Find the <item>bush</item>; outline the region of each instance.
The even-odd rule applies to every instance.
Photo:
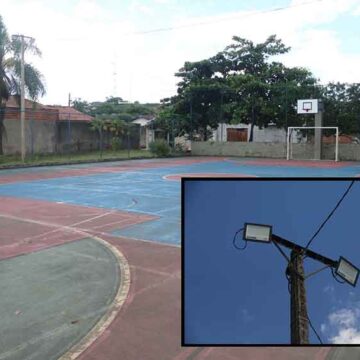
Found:
[[[113,137],[111,140],[111,148],[113,151],[117,151],[121,149],[122,143],[120,138],[118,137]]]
[[[149,146],[150,152],[160,157],[165,157],[169,155],[171,150],[170,146],[169,146],[165,140],[157,140],[155,141],[150,143]]]

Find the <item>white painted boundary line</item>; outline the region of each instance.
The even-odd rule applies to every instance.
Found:
[[[77,233],[86,237],[92,238],[108,248],[114,255],[118,261],[120,276],[120,284],[116,295],[108,310],[105,314],[89,332],[75,345],[57,360],[74,360],[92,344],[106,329],[111,323],[119,312],[127,297],[130,287],[131,280],[130,269],[128,262],[125,256],[115,247],[101,238],[86,231],[73,228],[69,226],[63,226],[47,222],[21,218],[15,216],[0,214],[0,217],[47,226],[59,228],[59,230],[70,231]]]
[[[92,345],[95,341],[106,329],[112,322],[119,312],[127,297],[130,288],[131,278],[129,265],[124,255],[115,247],[109,243],[97,236],[89,235],[94,239],[106,246],[115,256],[118,262],[120,274],[120,282],[118,291],[109,309],[106,313],[82,340],[71,348],[67,353],[61,356],[58,360],[73,360],[79,357],[86,349]]]

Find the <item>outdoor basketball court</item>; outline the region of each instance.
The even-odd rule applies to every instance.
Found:
[[[0,299],[0,360],[7,359],[178,359],[261,359],[324,359],[328,352],[326,348],[295,349],[291,348],[242,348],[180,348],[180,316],[181,300],[180,277],[180,180],[182,176],[289,177],[360,177],[360,163],[342,162],[324,162],[197,157],[172,159],[142,160],[77,165],[0,170],[0,281],[2,289]]]

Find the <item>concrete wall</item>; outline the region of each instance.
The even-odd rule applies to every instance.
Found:
[[[51,153],[55,151],[55,136],[56,122],[53,120],[45,121],[47,120],[26,120],[25,125],[26,152],[30,154],[33,153]],[[4,120],[5,132],[3,135],[3,146],[4,154],[21,154],[21,135],[20,120]]]
[[[76,122],[74,121],[70,123],[70,129],[67,121],[59,121],[57,131],[57,152],[65,152],[69,151],[74,152],[94,150],[98,150],[100,147],[100,141],[99,132],[91,130],[89,122]],[[129,143],[130,149],[138,149],[139,147],[140,137],[139,126],[135,126],[130,130]],[[107,149],[111,147],[111,142],[113,135],[109,132],[103,131],[103,149]],[[121,149],[127,149],[128,143],[128,139],[126,134],[124,134],[119,136],[121,143]]]
[[[275,142],[282,143],[286,141],[287,134],[286,130],[282,128],[278,128],[275,126],[271,126],[265,127],[261,129],[255,125],[254,128],[254,133],[253,142]],[[245,124],[241,123],[232,125],[232,124],[219,123],[217,129],[213,131],[213,140],[227,142],[227,129],[248,129],[248,140],[250,135],[251,124]],[[291,138],[293,143],[299,143],[297,136],[298,131],[293,131]]]
[[[26,143],[26,154],[33,154],[59,153],[70,152],[79,152],[99,149],[99,137],[98,132],[91,130],[89,122],[71,121],[69,126],[68,121],[44,120],[31,120],[26,119],[25,123]],[[16,154],[21,154],[21,148],[20,120],[16,119],[4,119],[5,133],[3,136],[3,149],[5,155]],[[131,149],[138,149],[140,136],[138,127],[133,127],[129,137],[129,144]],[[103,149],[108,149],[111,145],[112,135],[109,133],[104,133],[103,138]],[[123,149],[127,149],[128,143],[128,139],[126,135],[120,136]]]
[[[251,157],[274,158],[286,158],[286,144],[282,143],[263,143],[227,142],[192,142],[191,147],[191,151],[192,155],[228,156]],[[348,161],[360,161],[360,144],[339,144],[339,160]],[[293,144],[293,159],[314,159],[314,145],[310,144]],[[334,145],[323,145],[323,158],[333,160],[335,157],[334,152],[335,150]]]
[[[93,150],[97,149],[98,145],[98,135],[96,131],[92,131],[88,122],[81,122],[71,121],[70,124],[66,121],[58,121],[57,125],[56,142],[56,152],[76,151],[80,151]]]

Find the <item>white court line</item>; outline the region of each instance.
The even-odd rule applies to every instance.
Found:
[[[86,237],[96,237],[96,235],[109,237],[116,238],[122,238],[126,239],[135,240],[148,243],[178,248],[182,246],[175,244],[164,243],[157,241],[148,240],[132,237],[114,235],[112,234],[99,231],[95,231],[90,229],[79,229],[68,226],[60,225],[43,221],[28,219],[11,215],[5,214],[0,213],[0,217],[18,221],[26,222],[45,226],[58,228],[57,230],[74,232],[85,236]],[[132,225],[137,225],[136,223]]]
[[[44,233],[22,239],[20,242],[13,244],[13,246],[16,246],[21,243],[28,242],[35,239],[58,232],[59,231],[64,229],[62,229],[58,228]],[[91,221],[95,219],[100,218],[107,215],[117,212],[115,209],[104,214],[98,215],[88,219],[75,223],[68,225],[68,226],[72,227],[86,222]],[[49,225],[45,225],[43,226],[47,226]],[[57,225],[60,226],[62,225]]]
[[[83,236],[91,238],[99,242],[109,249],[115,256],[118,262],[120,277],[120,284],[116,295],[112,303],[105,314],[89,332],[82,339],[57,360],[73,360],[77,358],[102,334],[115,318],[127,298],[129,292],[131,279],[130,276],[130,268],[126,258],[117,248],[101,238],[100,237],[85,231],[67,226],[60,226],[49,222],[26,219],[10,215],[0,214],[0,217],[15,220],[52,227],[74,232]]]

